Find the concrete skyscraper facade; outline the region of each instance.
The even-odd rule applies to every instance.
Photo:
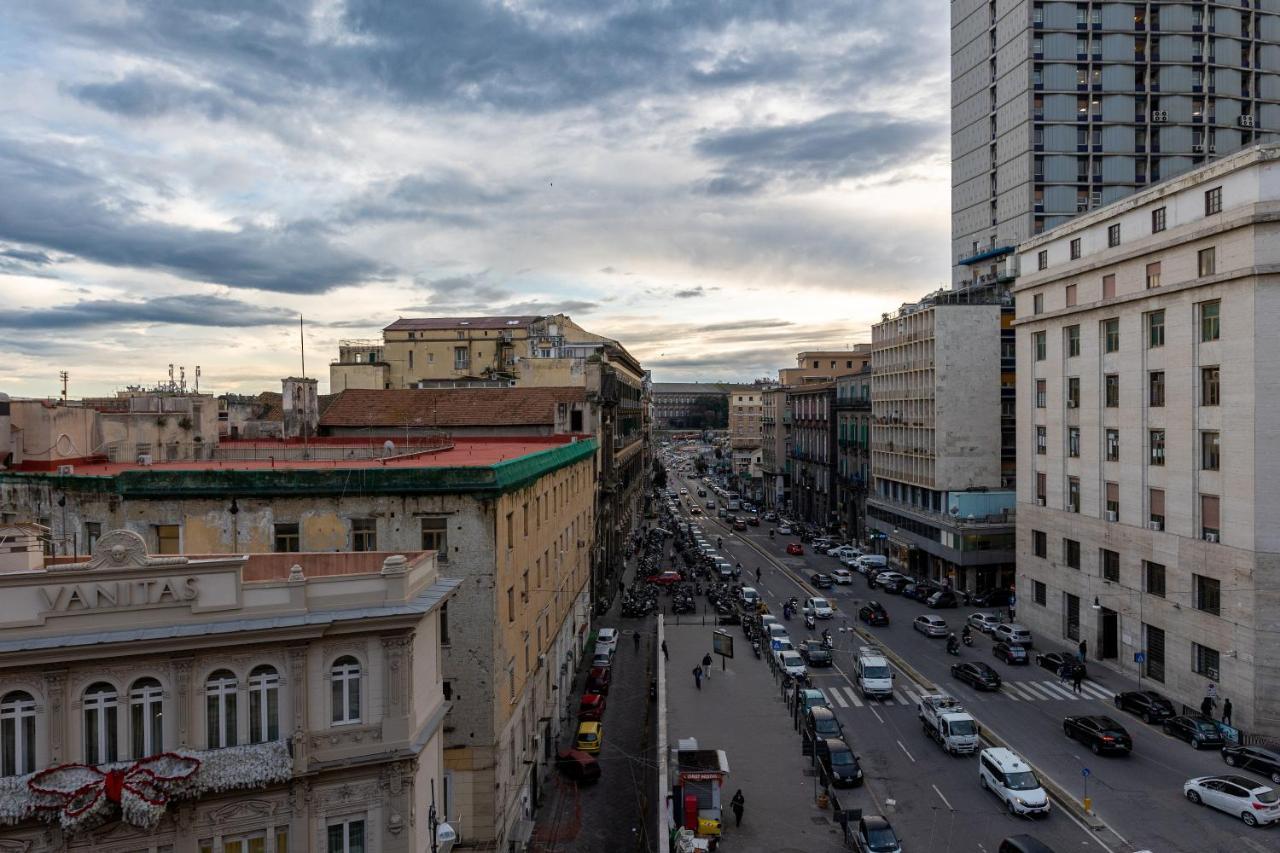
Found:
[[[952,87],[952,197],[953,283],[996,281],[1018,244],[1081,213],[1119,200],[1142,188],[1258,142],[1275,140],[1280,129],[1280,0],[1153,2],[1050,2],[1046,0],[955,0],[951,3]]]

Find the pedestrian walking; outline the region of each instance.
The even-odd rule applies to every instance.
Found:
[[[1087,654],[1087,641],[1081,640],[1078,647],[1078,660],[1083,663],[1085,661]]]
[[[735,816],[735,827],[740,827],[745,804],[745,797],[739,788],[731,800],[731,808]]]
[[[704,674],[701,666],[695,666],[692,672],[695,680],[696,689],[701,690],[703,676]]]
[[[1231,726],[1232,710],[1232,705],[1231,700],[1228,698],[1224,700],[1222,708],[1222,721],[1226,726]]]
[[[756,574],[756,579],[757,583],[761,583],[762,572],[761,567],[757,566],[755,574]]]
[[[664,657],[664,661],[669,661],[669,657],[667,645],[664,639],[661,643],[661,650]]]
[[[1074,667],[1073,678],[1073,691],[1076,693],[1082,693],[1082,682],[1084,678],[1084,668],[1081,664]]]
[[[1060,679],[1060,683],[1065,684],[1068,682],[1072,669],[1069,663],[1065,659],[1060,665],[1058,673]]]
[[[1201,713],[1203,717],[1212,718],[1212,713],[1214,706],[1214,701],[1211,697],[1206,695],[1202,701],[1201,706]]]
[[[713,661],[710,654],[708,653],[703,656],[702,665],[705,677],[709,680],[711,676],[712,666]]]

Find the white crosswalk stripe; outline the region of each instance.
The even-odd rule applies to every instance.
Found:
[[[914,707],[918,705],[919,701],[919,697],[912,691],[907,689],[903,689],[902,693],[905,694],[906,700],[906,704],[910,705]]]
[[[1038,682],[1024,682],[1020,686],[1027,692],[1038,699],[1055,699],[1068,698],[1052,692],[1049,688]]]
[[[1059,683],[1051,682],[1040,682],[1039,687],[1054,696],[1052,698],[1063,698],[1073,700],[1078,698],[1069,688]]]
[[[841,694],[839,686],[830,687],[830,698],[841,708],[846,708],[848,706]]]
[[[853,704],[854,707],[863,707],[863,702],[859,697],[856,690],[852,687],[846,687],[845,689],[847,692],[850,700]]]
[[[1087,682],[1082,683],[1082,689],[1087,692],[1092,693],[1095,697],[1105,701],[1113,701],[1114,695],[1099,685]]]
[[[1024,682],[1004,682],[1004,686],[1012,698],[1031,701],[1042,698],[1026,690]]]

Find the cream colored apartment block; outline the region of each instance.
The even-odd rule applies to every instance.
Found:
[[[1019,246],[1022,275],[1017,282],[1018,618],[1049,642],[1087,642],[1089,658],[1104,660],[1179,702],[1197,707],[1211,684],[1232,702],[1236,726],[1275,735],[1280,726],[1280,413],[1280,145],[1263,145],[1246,150],[1072,221]]]

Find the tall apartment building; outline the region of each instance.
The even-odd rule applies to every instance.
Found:
[[[1003,285],[937,291],[919,302],[906,305],[873,326],[871,458],[872,488],[867,497],[866,526],[887,542],[888,552],[913,574],[951,583],[957,589],[978,590],[1007,585],[1013,581],[1015,433],[1012,426],[1014,362],[1012,344],[1012,298]]]
[[[792,510],[802,520],[827,528],[837,523],[835,471],[835,384],[829,381],[807,383],[787,389],[792,419],[788,455],[792,496]]]
[[[1038,635],[1088,642],[1091,654],[1186,703],[1196,706],[1211,682],[1233,703],[1235,724],[1253,732],[1280,733],[1280,527],[1280,432],[1280,344],[1273,323],[1280,313],[1280,223],[1280,145],[1264,145],[1225,158],[1070,222],[1018,247],[1023,273],[1016,286],[1018,371],[1018,616]]]
[[[789,398],[785,387],[778,387],[762,392],[762,431],[761,466],[763,485],[763,503],[769,510],[787,509],[789,496],[789,467],[788,450],[791,425],[791,415]]]
[[[1106,205],[1143,188],[1260,141],[1275,139],[1280,127],[1280,0],[1153,2],[1052,2],[1045,0],[952,0],[952,225],[954,281],[985,281],[1001,275],[1017,244],[1080,213]]]
[[[784,385],[798,385],[810,382],[824,382],[833,380],[840,376],[859,372],[867,367],[871,360],[871,344],[859,343],[846,350],[810,351],[797,353],[797,366],[793,368],[783,368],[779,370],[779,381]]]
[[[869,368],[861,373],[838,378],[835,383],[835,426],[837,446],[837,456],[834,474],[837,488],[836,509],[840,524],[846,537],[861,541],[865,534],[865,499],[870,479],[871,372]]]

